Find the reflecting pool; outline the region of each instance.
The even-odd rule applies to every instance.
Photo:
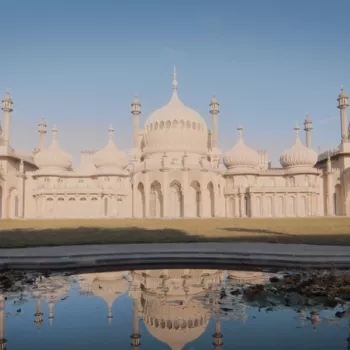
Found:
[[[74,275],[68,273],[45,275],[34,273],[19,278],[0,295],[0,349],[18,350],[22,349],[55,350],[131,349],[135,350],[154,349],[233,349],[350,349],[348,318],[343,306],[339,309],[343,317],[336,317],[337,308],[320,307],[312,304],[300,306],[297,301],[287,306],[278,297],[266,292],[264,298],[247,297],[241,288],[251,285],[263,286],[270,284],[271,274],[251,271],[231,271],[196,269],[163,269],[159,270],[145,270],[89,273]]]

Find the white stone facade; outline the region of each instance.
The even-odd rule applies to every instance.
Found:
[[[12,148],[9,141],[11,115],[13,104],[11,97],[7,94],[2,102],[3,120],[0,132],[0,219],[15,218],[174,218],[242,217],[293,217],[350,215],[350,144],[347,120],[348,97],[343,90],[338,97],[341,123],[341,143],[335,150],[318,155],[311,148],[312,120],[307,116],[304,125],[306,145],[301,142],[297,126],[295,144],[280,156],[281,168],[270,168],[266,151],[252,149],[244,143],[243,129],[239,126],[237,142],[232,149],[223,154],[218,144],[218,125],[219,103],[214,96],[210,104],[212,123],[210,131],[205,121],[198,113],[182,103],[177,92],[177,78],[174,70],[173,92],[169,103],[152,113],[147,120],[142,131],[139,127],[139,117],[141,113],[141,104],[136,97],[130,105],[133,123],[133,147],[129,157],[118,149],[113,140],[113,129],[109,128],[108,146],[98,151],[82,151],[80,167],[73,169],[70,155],[62,150],[57,141],[57,128],[52,128],[52,139],[49,147],[44,147],[47,128],[44,119],[39,123],[40,146],[29,154],[20,153]]]

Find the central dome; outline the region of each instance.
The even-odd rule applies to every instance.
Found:
[[[173,90],[172,96],[168,104],[155,111],[150,115],[145,124],[144,145],[144,153],[147,154],[169,152],[189,152],[207,155],[208,151],[208,132],[206,124],[204,120],[199,113],[183,104],[177,93],[177,86],[176,71],[174,71]]]

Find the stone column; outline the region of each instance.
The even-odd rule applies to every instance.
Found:
[[[246,217],[245,208],[245,195],[244,193],[240,193],[240,216],[242,217]]]
[[[251,193],[250,194],[250,217],[255,217],[256,213],[255,212],[255,205],[256,207],[255,198],[255,194]]]
[[[182,215],[183,217],[187,217],[189,216],[188,211],[188,205],[187,207],[188,199],[188,171],[186,170],[184,171],[183,172],[183,177],[182,175],[183,180],[182,189],[182,205],[183,211]]]
[[[0,215],[0,219],[6,219],[8,215],[7,210],[7,203],[8,191],[8,187],[6,183],[7,182],[3,183],[2,192],[1,205],[0,209],[1,211]]]
[[[261,194],[261,216],[264,217],[265,217],[265,194],[263,191]]]
[[[271,211],[272,217],[275,217],[276,215],[276,194],[275,192],[272,196],[272,200],[271,207],[272,205]]]
[[[149,209],[149,199],[150,195],[149,180],[148,174],[146,171],[144,178],[144,188],[145,206],[145,216],[146,218],[149,217],[150,214]]]
[[[169,198],[169,184],[168,175],[168,171],[164,171],[163,174],[163,217],[167,218],[169,215],[169,210],[168,206]]]
[[[311,216],[312,214],[312,193],[308,193],[307,198],[308,198],[307,203],[308,207],[307,208],[307,216]]]
[[[327,216],[333,216],[333,205],[332,188],[332,174],[330,171],[327,175]]]
[[[240,212],[239,199],[238,194],[237,192],[234,196],[235,210],[235,215],[236,217],[240,217]]]
[[[225,196],[225,217],[229,217],[229,201],[227,196]]]
[[[18,197],[19,200],[18,205],[18,217],[20,218],[24,218],[24,199],[25,201],[24,194],[25,177],[24,168],[24,164],[22,159],[21,161],[20,168],[20,172],[18,176],[19,180]]]

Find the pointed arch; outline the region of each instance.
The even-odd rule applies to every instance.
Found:
[[[163,195],[161,187],[161,184],[157,181],[153,181],[153,182],[150,187],[150,197],[149,199],[150,203],[149,207],[150,213],[150,217],[158,218],[163,217]]]
[[[183,216],[183,197],[181,185],[177,180],[173,180],[170,184],[169,193],[169,213],[170,217],[179,218]]]
[[[190,195],[189,210],[190,208],[192,209],[192,213],[190,213],[190,216],[195,217],[201,217],[201,205],[202,199],[201,188],[200,184],[197,180],[193,180],[190,185]]]
[[[146,216],[145,209],[145,190],[144,186],[142,182],[139,182],[136,189],[137,193],[136,197],[137,199],[137,203],[136,208],[138,208],[137,217],[144,217]]]
[[[209,197],[209,216],[211,217],[215,217],[215,199],[214,186],[212,182],[210,181],[207,186],[207,189]]]
[[[8,194],[6,202],[7,210],[7,217],[10,218],[17,218],[19,215],[19,199],[18,192],[17,188],[13,187],[11,187]]]
[[[304,195],[303,194],[300,198],[298,214],[298,216],[303,216],[301,217],[307,216],[307,197]]]
[[[288,212],[287,210],[288,216],[296,216],[296,197],[293,195],[288,197]]]
[[[236,211],[235,204],[235,196],[234,198],[233,196],[229,198],[228,203],[228,216],[230,217],[234,217],[236,216],[235,209]]]

